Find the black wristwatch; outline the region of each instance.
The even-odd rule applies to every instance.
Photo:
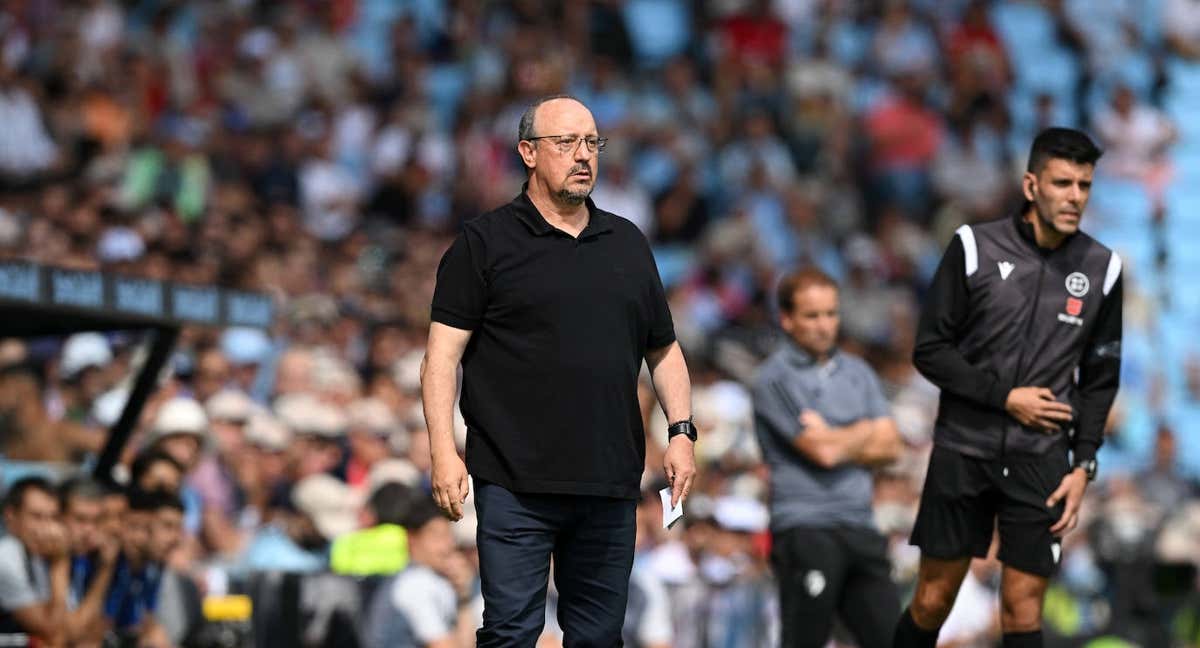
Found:
[[[1086,460],[1075,461],[1074,469],[1082,468],[1085,472],[1088,481],[1090,482],[1094,480],[1096,476],[1098,465],[1096,459],[1090,459]]]
[[[678,435],[684,435],[694,443],[697,439],[697,431],[691,419],[691,418],[672,423],[668,427],[668,441]]]

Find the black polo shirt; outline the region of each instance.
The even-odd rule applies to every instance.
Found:
[[[466,459],[470,474],[514,491],[637,498],[644,463],[645,440],[637,394],[638,376],[646,350],[662,348],[675,340],[673,325],[661,282],[647,240],[630,221],[599,209],[588,198],[589,222],[577,239],[547,223],[524,192],[507,205],[469,221],[440,262],[432,307],[432,321],[474,332],[464,353],[461,408],[468,427]]]

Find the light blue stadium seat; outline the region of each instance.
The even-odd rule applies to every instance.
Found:
[[[1200,430],[1200,403],[1194,402],[1180,402],[1168,408],[1167,419],[1175,433],[1178,454],[1181,466],[1185,473],[1193,478],[1200,477]]]
[[[1140,0],[1137,5],[1139,10],[1134,12],[1135,17],[1140,34],[1146,44],[1156,46],[1162,43],[1164,39],[1164,35],[1162,15],[1163,15],[1162,6],[1165,0]]]
[[[1055,38],[1055,24],[1052,16],[1041,6],[1026,2],[1001,1],[995,4],[990,13],[991,22],[1003,41],[1010,56],[1015,62],[1025,60],[1035,60],[1040,51],[1053,45]]]
[[[1179,132],[1181,139],[1189,143],[1200,142],[1200,120],[1196,119],[1197,108],[1200,104],[1200,92],[1183,91],[1173,86],[1164,98],[1163,107],[1167,114],[1171,118]]]
[[[1018,83],[1024,88],[1035,92],[1049,92],[1062,101],[1073,95],[1081,73],[1080,63],[1072,53],[1060,47],[1054,46],[1040,49],[1036,56],[1026,60],[1018,59],[1015,64]]]
[[[1171,187],[1168,191],[1168,197],[1175,188],[1182,187],[1200,186],[1200,138],[1193,138],[1177,142],[1172,148],[1169,154],[1172,160],[1174,168],[1174,180]],[[1200,209],[1200,203],[1193,203],[1193,209]]]
[[[1187,61],[1170,55],[1166,62],[1166,72],[1170,87],[1174,91],[1189,93],[1194,96],[1200,93],[1200,63]]]
[[[452,120],[457,111],[458,105],[467,90],[470,80],[466,71],[462,65],[450,63],[429,66],[424,80],[425,92],[435,108],[435,113],[442,122],[441,127],[448,132],[453,126]]]
[[[1170,300],[1171,306],[1169,314],[1164,316],[1164,328],[1174,326],[1179,328],[1178,332],[1182,338],[1196,338],[1200,333],[1195,326],[1196,319],[1200,314],[1200,290],[1197,290],[1197,278],[1172,269],[1167,279],[1167,295]],[[1175,258],[1179,253],[1173,253],[1172,264],[1177,262]]]
[[[1165,197],[1168,223],[1174,224],[1181,223],[1200,223],[1200,186],[1191,180],[1195,179],[1179,177],[1181,171],[1188,168],[1190,164],[1200,164],[1200,158],[1182,161],[1176,161],[1176,169],[1177,179],[1168,189]],[[1191,169],[1191,173],[1200,173],[1200,169]]]
[[[682,0],[628,0],[623,7],[624,22],[629,33],[632,46],[642,64],[652,66],[660,64],[672,57],[683,52],[691,39],[691,17],[688,4]]]
[[[1106,224],[1115,224],[1122,226],[1130,224],[1145,225],[1149,220],[1152,210],[1152,202],[1149,195],[1140,184],[1128,180],[1102,175],[1095,183],[1089,204],[1089,212],[1094,210],[1102,213],[1096,218]],[[1103,158],[1099,166],[1103,170]]]

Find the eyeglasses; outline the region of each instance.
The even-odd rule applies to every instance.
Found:
[[[553,135],[525,138],[529,141],[533,141],[543,139],[549,139],[554,143],[560,153],[572,153],[577,150],[580,139],[584,142],[589,152],[603,151],[609,138],[592,136],[582,137],[575,135]]]

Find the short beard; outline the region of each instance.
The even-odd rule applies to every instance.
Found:
[[[554,194],[558,200],[564,203],[575,206],[582,205],[591,193],[591,187],[583,191],[573,191],[564,187]]]

